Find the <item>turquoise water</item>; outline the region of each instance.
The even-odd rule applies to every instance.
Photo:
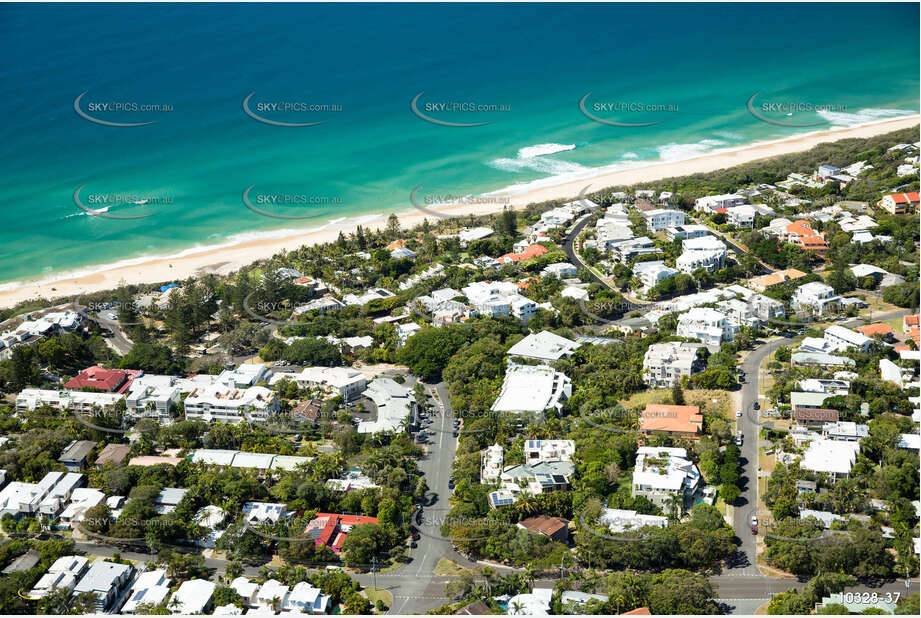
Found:
[[[592,168],[685,158],[717,149],[918,112],[918,8],[912,4],[662,5],[185,5],[1,5],[0,18],[4,96],[0,101],[0,201],[5,223],[0,229],[0,281],[33,280],[141,256],[156,256],[288,230],[354,222],[360,218],[412,211],[410,191],[460,195],[591,173]],[[255,102],[307,102],[341,107],[341,111],[260,114],[280,122],[326,121],[311,127],[283,127],[260,123],[244,114],[241,101],[253,91]],[[410,100],[423,90],[422,102],[471,102],[497,105],[509,111],[470,113],[431,111],[430,116],[449,122],[491,121],[489,125],[463,128],[430,124],[410,113]],[[793,101],[838,106],[837,111],[773,113],[774,119],[818,126],[791,129],[759,121],[746,110],[746,100],[758,90],[760,101]],[[654,126],[625,128],[593,122],[579,111],[578,101],[590,91],[588,103],[621,102],[671,106],[678,111],[596,113],[617,122],[660,122]],[[273,195],[324,200],[326,204],[256,205],[273,214],[314,217],[293,220],[262,216],[243,205],[242,192],[254,184],[252,197]],[[88,216],[73,202],[76,189],[83,203],[104,194],[120,201],[105,212],[115,216],[151,215],[137,220]],[[171,111],[118,113],[88,110],[102,101],[170,105]],[[74,99],[85,91],[80,110],[110,122],[157,121],[141,127],[110,127],[91,122],[74,113]]]

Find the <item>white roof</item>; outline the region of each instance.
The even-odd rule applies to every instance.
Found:
[[[571,389],[569,378],[547,366],[510,365],[507,369],[501,390],[491,409],[498,412],[541,412],[556,407],[565,394],[567,387]]]
[[[659,516],[640,514],[632,510],[614,509],[604,508],[599,519],[600,523],[607,525],[610,531],[616,533],[637,529],[647,526],[666,527],[668,524],[668,518],[663,516]]]
[[[825,332],[826,334],[843,340],[853,345],[862,347],[873,342],[871,338],[863,334],[838,325],[832,325],[827,328]]]
[[[128,600],[122,608],[121,613],[133,613],[140,603],[158,605],[169,595],[171,579],[167,578],[165,569],[158,569],[141,573],[135,580],[128,595]]]
[[[509,349],[507,355],[512,356],[519,356],[547,361],[557,360],[572,353],[580,344],[547,331],[541,331],[540,333],[528,335]]]
[[[682,249],[685,251],[727,250],[727,248],[725,244],[713,235],[710,235],[693,238],[682,239]]]
[[[856,460],[860,447],[858,442],[839,441],[823,439],[812,441],[803,455],[801,463],[802,468],[816,472],[826,472],[834,474],[848,474]]]
[[[185,614],[198,614],[202,613],[212,597],[216,587],[215,583],[206,580],[198,579],[194,579],[183,582],[171,598],[168,605],[172,608],[175,602],[175,609],[171,609],[172,613]]]
[[[696,466],[687,457],[687,451],[683,448],[669,447],[640,447],[637,452],[636,465],[633,474],[633,486],[646,486],[659,490],[678,492],[687,485],[694,485],[701,476]],[[648,462],[649,458],[666,458],[664,465],[653,465]]]

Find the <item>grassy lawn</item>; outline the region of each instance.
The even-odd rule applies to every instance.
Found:
[[[717,411],[727,418],[734,417],[734,411],[731,411],[732,405],[732,398],[730,392],[719,390],[703,389],[699,390],[684,390],[685,405],[697,405],[703,408]],[[630,398],[622,403],[627,410],[644,409],[648,403],[663,403],[671,401],[671,389],[650,389],[633,394]]]
[[[440,558],[434,569],[434,575],[456,577],[469,570],[446,558]]]
[[[392,605],[393,599],[392,593],[384,589],[371,587],[367,587],[361,592],[369,601],[374,606],[378,600],[381,600],[388,609]]]

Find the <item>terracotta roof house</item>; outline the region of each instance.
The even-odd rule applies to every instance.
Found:
[[[342,544],[353,526],[364,524],[377,524],[378,520],[374,517],[324,513],[317,513],[316,517],[310,521],[305,529],[305,533],[308,537],[313,538],[317,547],[324,545],[331,548],[336,553],[340,553]]]
[[[97,467],[101,467],[106,464],[110,463],[116,465],[120,464],[127,456],[130,451],[130,445],[116,444],[107,444],[101,451],[94,462]]]
[[[921,326],[921,315],[917,314],[912,315],[908,315],[904,316],[903,321],[903,326],[902,330],[906,333],[913,327],[917,328],[917,327]]]
[[[645,433],[654,432],[663,432],[687,436],[693,436],[702,433],[703,417],[698,406],[655,404],[648,404],[641,415],[639,427],[640,431]]]
[[[646,607],[641,607],[624,613],[619,615],[651,615],[650,610]]]
[[[879,204],[881,208],[892,214],[904,214],[910,212],[913,206],[919,206],[919,192],[911,192],[909,193],[895,193],[884,196]]]
[[[817,232],[810,227],[807,221],[803,220],[797,220],[786,227],[786,237],[788,242],[795,244],[807,250],[818,252],[823,252],[829,248],[822,233]]]
[[[796,269],[786,269],[788,270],[779,271],[751,279],[749,283],[752,288],[763,292],[766,288],[806,276],[806,273]]]
[[[868,337],[872,337],[876,335],[880,336],[885,340],[890,340],[894,338],[894,331],[891,327],[884,323],[875,323],[856,328],[855,330]]]
[[[796,407],[793,413],[793,420],[797,423],[810,425],[813,424],[823,425],[827,422],[836,423],[839,419],[839,411],[834,409],[810,408]]]
[[[392,242],[386,246],[386,249],[390,251],[406,247],[407,243],[406,239],[397,239]]]
[[[291,410],[290,415],[291,416],[298,420],[303,420],[315,423],[318,420],[322,405],[321,401],[314,399],[301,402],[296,407]]]
[[[635,207],[641,212],[645,212],[650,211],[655,209],[655,207],[649,200],[640,197],[635,199]]]
[[[557,517],[552,517],[542,514],[521,520],[516,526],[537,533],[545,535],[555,541],[564,542],[568,539],[569,533],[568,527],[569,521],[565,519]]]
[[[542,256],[549,251],[542,245],[538,244],[534,244],[527,247],[520,253],[508,253],[497,258],[497,261],[503,264],[517,262]]]
[[[126,392],[135,376],[143,372],[136,370],[106,369],[99,366],[91,366],[79,372],[77,376],[65,383],[64,388],[68,390],[78,390],[89,388],[104,392],[117,393],[122,393]]]

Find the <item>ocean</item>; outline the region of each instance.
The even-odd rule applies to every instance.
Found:
[[[5,87],[0,128],[0,281],[5,287],[146,256],[173,255],[215,245],[411,212],[413,190],[418,202],[589,176],[599,167],[614,169],[688,157],[802,133],[919,113],[918,5],[908,4],[449,4],[210,4],[0,5],[0,76]],[[757,119],[746,106],[754,93],[753,109],[778,124]]]

